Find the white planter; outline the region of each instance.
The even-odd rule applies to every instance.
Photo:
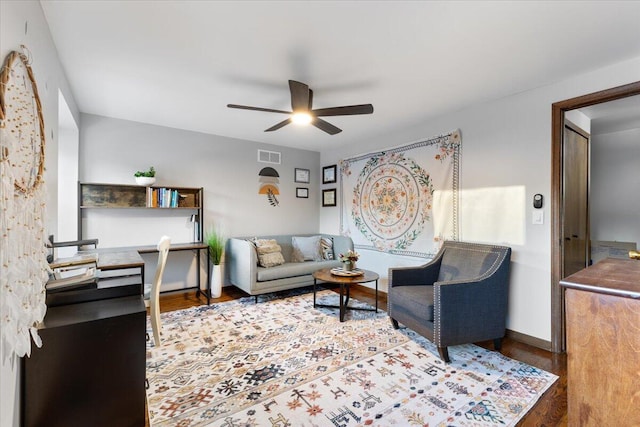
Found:
[[[211,287],[211,298],[220,298],[222,291],[222,272],[221,265],[213,265],[210,279]]]
[[[135,177],[135,180],[137,185],[146,186],[150,186],[154,184],[157,178],[153,177]]]

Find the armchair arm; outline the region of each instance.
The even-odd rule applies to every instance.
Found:
[[[433,285],[438,278],[442,258],[441,254],[438,255],[434,259],[427,263],[419,266],[389,268],[389,288],[396,286]]]
[[[255,248],[253,244],[245,239],[237,238],[230,238],[228,241],[228,258],[229,278],[231,283],[248,293],[252,294],[257,278],[257,257]]]

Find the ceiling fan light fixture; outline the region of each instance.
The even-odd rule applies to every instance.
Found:
[[[310,124],[312,120],[312,116],[307,112],[297,112],[292,114],[291,118],[292,122],[298,125],[306,125]]]

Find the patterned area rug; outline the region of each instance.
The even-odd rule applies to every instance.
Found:
[[[150,385],[147,394],[150,422],[152,426],[440,426],[475,426],[514,425],[535,403],[557,378],[555,375],[474,345],[450,347],[451,364],[445,364],[438,358],[435,346],[409,329],[394,330],[385,312],[348,311],[345,323],[338,322],[337,309],[313,309],[313,295],[308,293],[284,297],[276,295],[255,305],[253,297],[162,314],[163,344],[155,348],[150,341],[147,350],[147,375]],[[317,295],[322,304],[338,304],[338,295],[330,291],[322,291]],[[365,305],[352,299],[350,305]]]

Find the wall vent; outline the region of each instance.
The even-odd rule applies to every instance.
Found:
[[[272,151],[262,150],[258,149],[258,162],[262,163],[281,164],[281,153]]]

